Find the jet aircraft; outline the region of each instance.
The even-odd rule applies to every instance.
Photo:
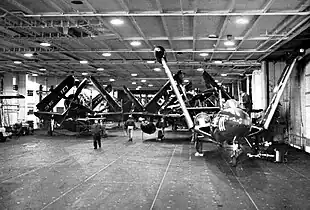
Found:
[[[248,138],[252,137],[261,133],[268,128],[269,125],[280,99],[288,80],[295,65],[298,60],[302,58],[298,55],[292,62],[287,65],[280,78],[278,83],[276,92],[273,97],[261,120],[256,124],[252,124],[251,120],[247,113],[236,107],[237,105],[233,100],[229,99],[227,101],[227,107],[217,113],[216,117],[212,118],[204,112],[202,112],[194,116],[190,115],[189,111],[180,93],[176,83],[168,66],[166,60],[166,53],[164,47],[158,46],[154,48],[155,59],[165,68],[165,72],[169,79],[175,94],[179,102],[188,127],[196,133],[202,135],[204,138],[196,138],[195,141],[197,152],[201,154],[202,152],[204,142],[212,142],[218,144],[225,142],[232,144],[231,161],[232,165],[236,166],[238,157],[242,152],[239,139],[244,138],[251,148],[254,148],[254,143],[249,141]],[[220,90],[218,94],[222,94]]]

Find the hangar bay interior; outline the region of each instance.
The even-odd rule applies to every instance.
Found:
[[[310,1],[303,0],[103,0],[1,0],[0,5],[0,155],[1,162],[0,185],[0,209],[275,209],[310,209],[309,161],[310,141]],[[94,150],[91,126],[98,120],[102,123],[101,148]],[[248,118],[235,114],[232,118],[222,117],[228,102],[233,100],[237,105],[231,109],[246,113],[250,120],[249,124],[245,123]],[[127,119],[132,117],[135,121],[132,142],[128,142]],[[243,92],[250,97],[251,111],[245,110]],[[224,143],[215,136],[216,128],[223,135]],[[247,133],[242,134],[235,128],[242,125],[246,128]],[[232,139],[225,131],[232,129]]]

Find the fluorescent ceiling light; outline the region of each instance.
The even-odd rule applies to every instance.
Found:
[[[38,70],[42,71],[46,71],[46,69],[45,68],[41,68]]]
[[[46,42],[43,42],[39,44],[42,46],[47,47],[51,46],[51,44]]]
[[[221,76],[227,76],[227,74],[223,74],[225,73],[221,74]]]
[[[34,77],[38,76],[38,74],[34,73],[31,75]]]
[[[86,60],[81,60],[80,63],[83,64],[87,64],[89,62]]]
[[[215,82],[218,82],[218,80],[215,80]]]
[[[140,86],[136,87],[139,88],[143,88]]]
[[[139,74],[134,73],[132,73],[131,76],[135,77]]]
[[[85,76],[89,74],[87,72],[83,72],[82,75]]]
[[[218,38],[218,36],[214,34],[211,34],[207,36],[210,38]]]
[[[132,84],[136,84],[136,82],[132,82]]]
[[[155,60],[150,60],[146,62],[150,64],[155,63]]]
[[[153,87],[153,84],[148,84],[149,87]]]
[[[222,61],[218,60],[214,61],[215,64],[222,64]]]
[[[19,61],[15,61],[12,63],[17,64],[21,64],[23,62]]]
[[[111,82],[116,80],[112,78],[108,80],[111,81]]]
[[[97,68],[98,71],[103,71],[105,69],[103,68]]]
[[[202,68],[198,68],[197,71],[204,71],[204,69]]]
[[[161,69],[159,68],[154,68],[154,71],[161,71]]]
[[[203,57],[205,57],[209,55],[209,53],[200,53],[199,55]]]
[[[121,25],[125,22],[121,19],[119,19],[115,18],[117,19],[112,19],[110,22],[111,24],[116,25]]]
[[[249,23],[249,20],[245,18],[241,17],[240,17],[236,19],[236,23],[239,24],[245,24]]]
[[[144,79],[140,81],[143,82],[143,83],[147,81]]]
[[[184,82],[189,82],[189,80],[187,79],[185,79]]]
[[[24,56],[27,57],[32,57],[34,55],[31,53],[25,53]]]
[[[102,56],[108,57],[111,56],[111,53],[102,53]]]
[[[140,46],[141,44],[141,42],[137,41],[132,41],[130,44],[133,46]]]
[[[224,42],[224,45],[227,46],[234,46],[235,45],[234,41],[228,40]]]

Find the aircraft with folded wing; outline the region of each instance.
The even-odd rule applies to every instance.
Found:
[[[188,127],[194,132],[198,134],[195,142],[197,154],[203,154],[203,142],[212,142],[216,144],[221,145],[225,142],[232,146],[232,151],[230,155],[232,165],[236,167],[237,159],[242,152],[240,140],[245,139],[248,145],[257,153],[257,140],[253,142],[250,138],[260,134],[268,129],[271,120],[279,103],[282,94],[289,78],[297,61],[301,59],[302,55],[299,55],[289,63],[286,66],[280,78],[274,95],[269,105],[260,121],[256,124],[252,124],[251,119],[248,114],[236,106],[233,99],[229,99],[226,101],[227,107],[219,111],[213,119],[208,113],[202,112],[194,116],[190,114],[189,109],[187,108],[185,103],[169,68],[166,61],[166,53],[164,47],[158,46],[153,50],[157,61],[162,65],[165,70],[165,72],[169,79],[175,94],[179,102]],[[209,84],[213,84],[211,80]],[[257,155],[261,155],[259,151]],[[221,94],[222,90],[218,92]]]

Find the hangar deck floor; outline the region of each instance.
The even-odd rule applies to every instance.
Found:
[[[144,142],[140,131],[135,131],[134,143],[127,143],[123,131],[110,132],[110,137],[102,140],[102,148],[98,150],[93,149],[91,137],[73,137],[55,136],[51,137],[43,135],[26,136],[0,144],[0,209],[135,209],[239,209],[310,209],[310,179],[309,156],[292,148],[289,154],[289,162],[285,164],[275,163],[262,160],[250,160],[244,157],[236,168],[231,168],[222,154],[214,145],[210,144],[204,157],[194,157],[195,149],[188,141],[182,141],[188,138],[190,134],[183,132],[174,133],[170,132],[166,133],[167,140],[162,143],[154,141],[154,136],[144,135]]]

